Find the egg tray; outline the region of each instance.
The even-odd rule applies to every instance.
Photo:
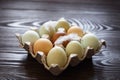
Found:
[[[33,54],[33,47],[30,42],[26,42],[23,46],[22,41],[22,35],[18,33],[16,33],[16,36],[20,44],[19,46],[23,48],[27,51],[28,51],[28,55],[29,54],[34,58],[40,63],[44,65],[45,69],[46,69],[52,73],[52,74],[57,76],[58,75],[66,69],[69,65],[73,67],[77,65],[86,58],[91,58],[95,53],[99,52],[102,46],[104,45],[106,48],[106,44],[105,40],[101,39],[103,40],[100,40],[100,45],[98,49],[96,50],[98,51],[93,51],[95,50],[89,47],[86,48],[88,49],[86,49],[84,54],[80,60],[77,55],[78,54],[74,54],[74,53],[69,56],[66,64],[64,67],[59,67],[59,65],[57,64],[53,64],[50,66],[47,65],[46,57],[47,56],[43,54],[45,53],[38,51],[36,55]]]

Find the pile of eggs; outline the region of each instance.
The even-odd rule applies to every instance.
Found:
[[[85,53],[86,48],[89,46],[89,47],[94,49],[94,51],[97,51],[100,45],[100,43],[98,39],[95,35],[91,33],[87,33],[80,28],[80,26],[76,26],[71,24],[66,20],[63,18],[60,19],[56,21],[48,21],[43,24],[39,27],[37,31],[31,30],[26,31],[22,36],[22,44],[23,46],[26,42],[30,42],[32,46],[33,51],[33,55],[35,55],[39,52],[37,51],[43,52],[46,57],[46,61],[48,66],[50,66],[54,64],[56,64],[60,67],[64,67],[66,64],[71,53],[72,54],[77,54],[79,59],[81,59]],[[48,36],[47,38],[45,37],[46,35]]]

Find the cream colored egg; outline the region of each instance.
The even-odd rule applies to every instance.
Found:
[[[56,31],[55,32],[56,21],[49,21],[45,23],[39,28],[39,32],[40,36],[44,35],[45,34],[49,35],[51,38],[53,36]]]
[[[56,46],[50,50],[47,56],[47,62],[48,66],[51,66],[53,64],[57,64],[61,67],[64,67],[67,61],[67,56],[63,48]]]
[[[84,35],[81,40],[81,44],[85,47],[83,48],[87,48],[88,46],[94,49],[94,50],[98,50],[97,49],[100,44],[100,43],[97,37],[93,34],[89,33],[89,34]]]
[[[70,41],[66,47],[66,52],[68,55],[69,57],[70,55],[71,54],[77,54],[79,59],[81,59],[82,58],[84,54],[84,50],[81,44],[77,41],[71,41],[71,43]]]
[[[73,26],[69,28],[67,32],[67,34],[69,34],[73,33],[77,34],[81,37],[82,37],[84,33],[82,29],[80,27],[76,26]]]
[[[34,31],[31,30],[27,31],[22,35],[22,40],[23,46],[25,42],[31,42],[32,44],[37,40],[40,38],[38,33]]]
[[[64,19],[64,18],[60,18],[62,19],[59,19],[57,23],[55,29],[56,27],[56,31],[58,28],[64,28],[66,32],[67,32],[67,31],[70,27],[70,25],[67,20]]]

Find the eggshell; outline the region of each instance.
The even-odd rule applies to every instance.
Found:
[[[56,27],[56,31],[58,28],[62,28],[61,27],[65,29],[66,33],[67,31],[70,27],[70,25],[67,20],[63,19],[65,18],[60,18],[62,19],[59,19],[57,23],[55,29]]]
[[[83,35],[83,30],[79,27],[77,26],[73,26],[68,29],[67,34],[74,33],[78,34],[81,38]]]
[[[47,62],[48,66],[51,66],[53,64],[58,64],[59,67],[64,67],[67,62],[67,56],[63,48],[56,46],[50,50],[47,56]]]
[[[22,35],[22,40],[23,46],[25,42],[31,42],[32,45],[36,40],[38,40],[40,38],[37,32],[31,30],[27,31]]]
[[[66,34],[63,28],[59,28],[57,32],[53,35],[52,40],[53,43],[61,36],[67,35]]]
[[[67,44],[71,41],[69,40],[65,40],[67,41],[63,41],[62,45],[65,47],[67,46]]]
[[[70,41],[66,47],[66,52],[68,55],[69,57],[71,53],[72,55],[73,53],[78,55],[78,58],[81,59],[82,58],[84,54],[84,50],[81,44],[77,41],[71,41],[71,43]]]
[[[34,53],[35,54],[39,51],[41,51],[45,53],[46,56],[50,50],[51,50],[53,46],[52,42],[48,39],[42,38],[41,38],[39,39],[35,42],[33,47]]]
[[[80,41],[81,37],[76,34],[72,34],[74,33],[71,34],[62,36],[57,39],[54,43],[56,45],[61,45],[62,44],[65,48],[67,44],[71,41]]]

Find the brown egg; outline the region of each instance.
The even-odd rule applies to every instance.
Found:
[[[33,49],[35,55],[38,51],[41,51],[45,53],[46,56],[50,50],[51,50],[53,46],[52,42],[48,39],[42,38],[38,39],[34,44]]]
[[[73,26],[68,29],[67,34],[73,33],[78,34],[81,38],[83,35],[83,30],[79,27],[77,26]]]

